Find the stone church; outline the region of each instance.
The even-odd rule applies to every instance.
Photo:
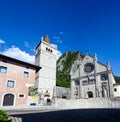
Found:
[[[91,98],[108,97],[113,97],[114,95],[114,90],[113,85],[115,82],[112,71],[111,67],[109,62],[105,65],[98,61],[96,53],[93,57],[92,55],[86,54],[84,58],[82,59],[79,55],[78,58],[74,63],[72,66],[71,71],[71,97],[72,99],[87,98]]]
[[[70,89],[58,88],[56,86],[56,71],[57,51],[57,47],[51,45],[48,35],[45,36],[47,37],[41,39],[36,48],[35,63],[35,65],[31,64],[9,57],[0,54],[0,90],[1,88],[0,93],[1,94],[0,99],[0,106],[20,106],[31,105],[31,103],[35,103],[37,105],[46,105],[47,102],[51,102],[56,97],[58,92],[59,96],[67,91],[70,91]],[[71,99],[90,98],[96,98],[119,97],[120,95],[120,85],[116,83],[115,82],[111,67],[109,62],[105,65],[98,61],[97,59],[97,55],[92,56],[88,54],[87,53],[83,59],[78,54],[78,59],[74,61],[71,70]],[[32,87],[38,90],[34,96],[29,96],[29,88],[31,88]],[[55,103],[56,105],[56,101],[60,106],[59,101],[60,99],[56,99]],[[60,104],[63,105],[63,102]],[[70,105],[68,106],[72,106],[74,105]]]

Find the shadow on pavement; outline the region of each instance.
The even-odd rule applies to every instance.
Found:
[[[24,122],[120,122],[120,109],[76,109],[72,110],[64,110],[58,111],[46,112],[32,113],[16,115],[12,115],[12,116],[17,117],[21,117],[23,121]]]

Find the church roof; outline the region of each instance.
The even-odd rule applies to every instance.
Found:
[[[50,40],[48,36],[48,33],[44,39],[44,41],[50,44]]]
[[[97,63],[98,63],[106,67],[108,66],[106,65],[101,62],[97,61]],[[94,56],[91,56],[91,55],[87,53],[86,56],[88,55],[89,57],[94,58]]]

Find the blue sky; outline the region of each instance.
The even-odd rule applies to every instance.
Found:
[[[35,53],[35,48],[39,42],[41,37],[46,35],[48,33],[52,44],[56,44],[58,48],[60,54],[61,54],[67,51],[80,51],[84,54],[87,52],[92,55],[95,53],[97,53],[99,61],[105,64],[110,61],[113,71],[114,75],[120,76],[120,17],[120,4],[119,0],[0,0],[0,53],[24,60],[24,61],[33,62]]]

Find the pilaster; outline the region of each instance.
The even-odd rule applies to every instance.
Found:
[[[99,92],[100,92],[98,78],[97,74],[98,70],[98,65],[97,64],[98,58],[97,60],[97,55],[95,53],[94,58],[94,73],[95,77],[94,75],[95,79],[95,91],[96,97],[100,97]]]
[[[109,91],[109,97],[113,97],[114,96],[113,85],[113,77],[111,69],[110,62],[107,62],[107,66],[108,78],[108,85],[109,89],[108,87]]]

